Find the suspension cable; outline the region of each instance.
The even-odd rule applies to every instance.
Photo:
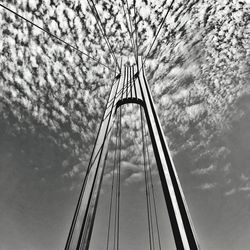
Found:
[[[114,241],[113,250],[117,249],[118,250],[119,248],[119,229],[120,211],[120,196],[119,192],[120,186],[120,169],[121,151],[121,108],[120,111],[119,117],[117,120],[117,130],[118,130],[119,127],[119,135],[117,131],[117,137],[119,136],[119,143],[118,141],[119,147],[119,151],[117,167],[116,178],[116,188],[115,199],[116,197],[115,204],[115,209],[114,228]]]
[[[137,61],[137,65],[138,63],[138,46],[139,48],[138,43],[138,29],[136,19],[136,11],[137,13],[136,8],[136,0],[133,0],[134,14],[133,23],[134,21],[135,33],[135,39],[136,49]]]
[[[116,57],[112,48],[109,41],[104,28],[101,21],[100,16],[95,6],[95,2],[94,4],[93,0],[87,0],[89,6],[97,22],[99,28],[102,34],[109,49],[119,71],[121,71],[121,70],[117,61]],[[91,5],[90,3],[91,1]]]
[[[82,203],[82,198],[85,191],[86,184],[89,176],[89,174],[93,165],[93,163],[102,148],[104,144],[104,143],[100,146],[100,147],[94,158],[94,154],[94,150],[93,149],[91,154],[90,159],[95,158],[93,159],[94,160],[89,162],[86,172],[81,189],[77,204],[76,208],[71,225],[69,234],[66,242],[66,246],[65,249],[69,246],[72,236],[75,224],[76,224],[77,217],[79,212],[81,201]],[[94,149],[96,147],[97,143],[97,139],[99,136],[101,129],[101,124],[100,124],[98,129],[97,136],[96,136],[93,148]],[[104,109],[107,109],[109,102],[110,97],[111,95],[111,91],[110,91],[106,104],[106,108]],[[111,89],[112,89],[116,81],[116,78],[112,83]],[[104,112],[103,115],[101,119],[101,121],[103,121],[105,114]],[[115,68],[115,72],[116,74],[116,70]],[[106,137],[105,137],[104,141],[105,141]],[[107,135],[109,133],[108,131]]]
[[[142,131],[142,135],[143,153],[143,161],[144,171],[144,175],[146,190],[147,209],[148,229],[149,235],[150,250],[154,249],[153,248],[152,238],[151,217],[153,216],[151,216],[149,207],[150,205],[149,201],[148,182],[146,170],[146,162],[145,149],[144,132],[143,120],[142,113],[142,109],[140,105],[141,126]]]
[[[131,29],[130,32],[132,37],[133,43],[134,41],[134,46],[136,46],[133,38],[132,29],[132,28],[131,13],[128,2],[128,0],[126,0],[126,2],[128,13],[129,20]],[[137,56],[135,59],[137,60]]]
[[[130,40],[133,52],[134,54],[134,48],[135,46],[134,41],[132,36],[130,28],[131,29],[132,29],[131,22],[129,26],[129,23],[127,19],[127,14],[125,8],[124,4],[125,6],[124,0],[120,1],[122,2],[122,6],[123,10],[126,23],[126,25],[125,25],[128,31],[130,38]],[[129,19],[130,21],[130,16]],[[129,16],[129,13],[128,14]]]
[[[131,44],[133,53],[134,53],[135,61],[136,62],[137,62],[136,47],[132,33],[132,25],[131,21],[130,12],[128,4],[128,1],[126,0],[126,2],[128,13],[129,21],[129,23],[127,19],[127,15],[126,13],[124,0],[122,0],[122,5],[123,9],[126,22],[126,27],[129,33],[130,39]],[[130,22],[130,26],[129,24]]]
[[[0,7],[1,7],[7,10],[15,15],[20,18],[24,20],[30,24],[34,26],[42,31],[46,33],[50,36],[58,40],[62,43],[71,48],[75,50],[79,53],[86,56],[87,57],[105,67],[114,72],[116,72],[113,69],[108,66],[104,64],[99,60],[82,51],[76,47],[68,43],[62,39],[53,34],[47,30],[39,26],[33,22],[29,20],[12,10],[5,6],[1,4],[0,3]]]
[[[118,121],[117,119],[116,134],[115,149],[114,160],[112,173],[112,177],[111,192],[110,199],[109,216],[108,226],[107,239],[106,250],[110,249],[109,248],[110,229],[111,225],[111,217],[113,201],[114,187],[114,180],[115,170],[117,158],[117,153],[118,137]]]
[[[152,235],[152,241],[153,249],[155,249],[155,244],[154,227],[153,220],[152,209],[151,194],[152,190],[150,188],[152,183],[150,183],[149,172],[149,167],[150,169],[149,163],[147,160],[146,165],[146,172],[148,183],[148,195],[149,193],[148,197],[150,206],[149,207],[150,217],[152,229],[151,231]],[[146,128],[143,114],[142,112],[143,123],[144,131],[144,137],[146,137],[145,126]],[[146,144],[145,148],[147,148],[147,145],[144,140],[145,146]],[[146,149],[145,151],[145,156],[146,154]],[[145,157],[146,159],[146,156]]]
[[[116,172],[116,181],[115,185],[116,183],[115,190],[115,213],[114,218],[115,216],[114,221],[114,229],[113,244],[113,250],[117,249],[116,248],[117,234],[117,208],[118,192],[118,187],[117,189],[118,183],[118,172]],[[117,128],[119,123],[117,119]]]
[[[150,180],[148,172],[148,165],[146,162],[146,171],[147,181],[148,191],[148,195],[149,211],[150,216],[151,230],[152,244],[152,248],[155,250],[155,245],[154,228],[153,222],[152,207],[151,199],[150,184]],[[146,157],[146,151],[145,153],[145,159]],[[145,137],[145,134],[144,135]]]
[[[119,249],[119,245],[120,227],[120,198],[121,180],[121,148],[121,143],[122,145],[121,136],[121,121],[122,111],[122,107],[120,107],[119,125],[120,128],[119,133],[119,154],[118,171],[118,189],[117,212],[117,250]]]
[[[145,61],[149,54],[159,34],[168,15],[172,7],[175,0],[172,0],[172,1],[166,13],[166,14],[162,20],[159,28],[155,36],[154,35],[154,39],[150,46],[150,47],[144,59],[143,63],[144,65]]]
[[[155,192],[153,183],[152,172],[150,162],[149,152],[148,145],[148,140],[147,140],[149,136],[148,130],[147,129],[147,133],[145,137],[146,142],[147,156],[148,160],[148,164],[150,180],[151,187],[152,193],[153,203],[155,219],[156,224],[157,234],[159,250],[161,250],[161,242],[159,229],[158,216],[157,209],[156,209]]]

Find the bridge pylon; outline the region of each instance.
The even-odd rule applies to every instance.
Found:
[[[137,65],[131,66],[123,66],[120,74],[116,76],[112,85],[106,107],[99,129],[86,174],[83,184],[66,244],[65,250],[88,250],[90,242],[96,211],[104,170],[104,163],[108,148],[108,144],[117,110],[120,106],[130,103],[136,103],[143,107],[157,165],[163,191],[167,207],[171,225],[177,250],[196,250],[200,249],[185,199],[167,143],[155,107],[149,86],[144,73],[144,67],[142,58],[139,58]]]

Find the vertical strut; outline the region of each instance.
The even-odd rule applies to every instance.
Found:
[[[178,178],[177,174],[166,143],[164,134],[158,118],[150,91],[144,74],[144,70],[142,60],[140,57],[138,68],[139,74],[138,78],[144,104],[145,113],[148,126],[154,151],[155,156],[160,177],[164,195],[168,210],[177,250],[198,250],[199,246],[197,241],[195,232],[192,223],[181,187]],[[140,67],[143,70],[139,71]]]
[[[120,107],[119,120],[119,153],[118,170],[118,185],[117,208],[117,250],[119,250],[120,230],[120,198],[121,178],[120,173],[121,175],[121,121],[122,111],[122,107]]]

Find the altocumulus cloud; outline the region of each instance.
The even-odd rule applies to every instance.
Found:
[[[194,153],[198,160],[207,151],[214,136],[228,127],[232,118],[237,112],[236,101],[250,91],[248,82],[250,53],[249,42],[249,12],[248,1],[221,1],[211,0],[197,1],[193,0],[185,1],[180,0],[175,2],[158,41],[148,57],[146,74],[152,90],[164,131],[168,139],[171,150],[177,152],[189,148],[194,148]],[[81,56],[76,52],[24,22],[8,12],[1,10],[1,35],[0,48],[2,52],[0,58],[1,67],[0,94],[2,108],[5,118],[14,117],[17,130],[28,133],[36,130],[35,124],[50,130],[50,140],[64,148],[71,150],[73,154],[87,162],[113,76],[111,72],[96,63]],[[99,31],[95,19],[85,1],[30,1],[2,1],[5,5],[33,21],[104,63],[114,68],[114,63]],[[97,8],[115,54],[120,59],[132,58],[132,51],[120,1],[97,1]],[[138,24],[139,54],[145,56],[149,45],[166,10],[164,1],[151,1],[138,1],[138,12],[136,18]],[[141,161],[140,136],[140,128],[138,124],[138,111],[128,110],[123,122],[124,128],[122,146],[124,160],[139,166]],[[215,164],[205,169],[194,169],[190,172],[197,175],[205,175],[216,170]],[[201,190],[209,190],[217,187],[213,182],[200,185]],[[72,176],[79,173],[78,168],[75,164],[65,175]],[[135,167],[130,177],[139,176],[142,170],[138,171]],[[211,149],[210,153],[216,158],[216,152]]]

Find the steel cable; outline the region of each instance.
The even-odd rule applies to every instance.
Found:
[[[113,201],[114,186],[114,182],[115,178],[114,179],[115,171],[116,164],[117,158],[116,159],[117,155],[117,151],[118,137],[118,121],[117,119],[116,136],[115,148],[114,161],[112,173],[112,177],[111,192],[110,200],[109,215],[108,230],[107,235],[107,239],[106,250],[110,249],[109,248],[109,241],[110,233],[111,221],[111,217]]]
[[[32,25],[46,33],[50,36],[58,40],[62,43],[71,48],[75,50],[79,53],[83,55],[84,55],[89,58],[112,71],[115,72],[115,71],[108,66],[104,64],[97,59],[82,51],[76,47],[68,43],[62,39],[53,34],[47,30],[39,26],[33,22],[29,20],[12,10],[5,6],[1,4],[0,5],[1,7],[7,10]]]
[[[95,2],[94,4],[93,0],[88,0],[87,1],[92,12],[96,20],[103,37],[104,38],[107,45],[115,62],[117,67],[119,70],[119,71],[121,70],[117,61],[116,57],[112,48],[108,39],[104,28],[101,21],[100,16],[95,6]],[[90,2],[90,1],[91,1],[91,5]]]
[[[162,20],[159,28],[154,37],[154,39],[150,46],[150,47],[144,59],[143,63],[144,65],[145,61],[149,54],[159,34],[168,15],[172,7],[175,0],[172,0],[172,1],[166,13],[166,14]]]

